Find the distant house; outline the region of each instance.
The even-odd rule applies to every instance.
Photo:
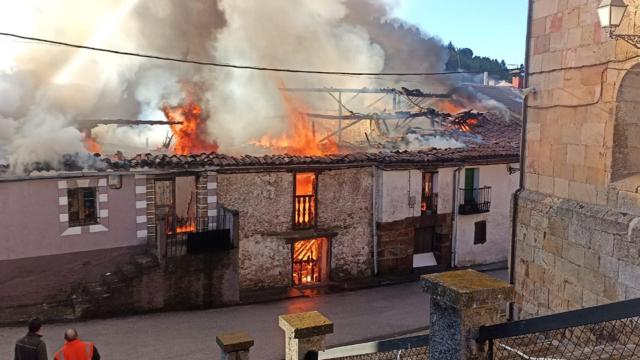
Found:
[[[10,320],[36,313],[49,318],[71,318],[163,309],[197,307],[237,303],[244,295],[262,289],[305,287],[396,274],[506,261],[508,252],[510,198],[516,187],[520,123],[482,117],[468,132],[454,131],[467,146],[451,149],[316,156],[269,155],[235,157],[219,154],[173,156],[146,154],[127,160],[104,159],[106,170],[45,172],[16,177],[7,172],[0,176],[0,200],[0,225],[3,229],[0,244],[0,320]]]

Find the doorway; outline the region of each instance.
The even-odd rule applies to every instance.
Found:
[[[160,179],[155,181],[155,206],[157,230],[156,234],[158,251],[160,256],[176,256],[186,254],[186,242],[188,234],[196,231],[196,180],[195,176],[179,176],[171,179]]]
[[[316,239],[301,240],[293,243],[292,256],[292,281],[294,286],[304,286],[317,284],[329,281],[329,240],[326,238],[314,238]]]

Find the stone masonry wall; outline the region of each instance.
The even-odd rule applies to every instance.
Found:
[[[516,288],[519,294],[519,317],[523,318],[542,315],[632,298],[640,297],[640,236],[639,217],[616,211],[603,206],[559,198],[535,192],[526,191],[519,196],[518,223],[518,241],[516,249]]]
[[[221,205],[239,211],[239,280],[241,290],[250,289],[280,287],[287,287],[291,285],[291,241],[284,238],[284,234],[292,234],[293,188],[293,172],[261,172],[251,173],[218,174],[218,198]],[[371,276],[373,268],[372,255],[372,176],[370,168],[320,171],[318,175],[317,226],[320,230],[338,233],[331,240],[331,280],[350,279]]]
[[[373,177],[371,167],[361,168],[336,170],[320,172],[318,176],[318,228],[338,232],[337,236],[332,239],[331,246],[331,275],[333,280],[338,280],[371,276],[373,271],[372,206]]]
[[[610,39],[598,23],[597,10],[600,0],[532,0],[532,22],[530,28],[529,85],[537,91],[528,97],[525,160],[525,192],[518,198],[515,283],[519,296],[520,317],[527,317],[640,296],[639,241],[634,214],[640,214],[640,195],[637,187],[639,179],[622,180],[638,169],[629,169],[627,159],[638,158],[627,138],[637,128],[621,129],[626,122],[621,116],[637,113],[635,105],[619,105],[625,101],[634,102],[640,85],[633,79],[622,82],[629,70],[638,64],[640,51],[624,41]],[[636,24],[640,24],[639,0],[627,0],[628,10],[617,33],[635,33]]]
[[[615,103],[619,84],[626,71],[637,62],[638,50],[623,41],[609,39],[598,23],[596,10],[601,0],[533,0],[530,49],[529,87],[535,88],[537,92],[528,97],[528,114],[525,180],[527,189],[566,198],[595,204],[606,205],[613,156]],[[633,24],[639,22],[634,18],[632,8],[638,5],[638,1],[627,1],[629,10],[618,33],[632,32]]]
[[[379,270],[380,274],[407,274],[412,272],[413,268],[413,257],[414,249],[415,227],[420,218],[406,218],[406,219],[385,223],[377,223],[378,243],[378,252]]]
[[[239,212],[239,280],[241,289],[276,287],[289,287],[291,267],[291,251],[290,246],[284,239],[270,234],[287,231],[291,229],[293,200],[293,175],[289,172],[267,172],[259,173],[218,174],[218,199],[221,205]]]

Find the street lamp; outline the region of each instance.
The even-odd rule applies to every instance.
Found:
[[[615,30],[620,26],[627,7],[623,0],[602,0],[597,10],[601,27],[607,30],[609,37],[613,39],[621,39],[628,42],[638,48],[640,48],[640,35],[628,34],[615,34]]]

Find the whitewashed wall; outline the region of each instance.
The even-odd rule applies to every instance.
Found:
[[[458,215],[457,238],[455,247],[456,255],[456,266],[465,266],[481,264],[485,264],[507,260],[509,252],[511,231],[510,230],[510,216],[511,196],[517,190],[519,174],[515,173],[509,176],[506,163],[501,165],[470,166],[470,168],[479,168],[479,187],[492,186],[490,213],[467,215]],[[487,220],[487,241],[483,244],[474,245],[475,222]],[[460,173],[460,180],[458,188],[464,187],[464,168]],[[519,164],[511,164],[516,168]]]
[[[422,182],[422,171],[418,170],[395,170],[391,171],[378,171],[378,211],[377,222],[390,222],[420,215],[421,188]],[[410,204],[410,199],[414,203],[412,207]]]

